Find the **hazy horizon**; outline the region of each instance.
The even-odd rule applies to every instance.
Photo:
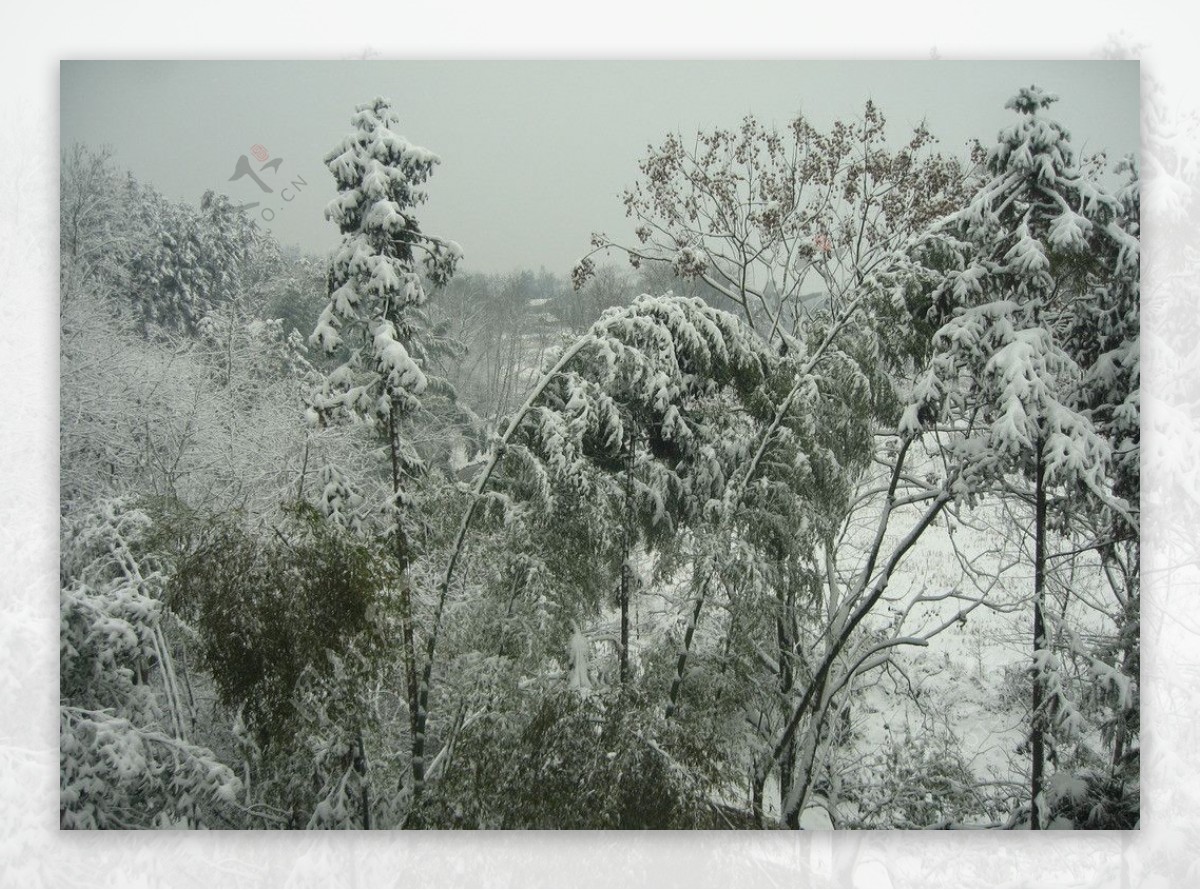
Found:
[[[637,161],[672,129],[686,134],[717,126],[735,127],[747,113],[781,127],[801,111],[820,127],[858,114],[869,97],[887,116],[889,137],[899,142],[923,119],[946,153],[962,154],[970,138],[989,140],[1015,117],[1002,106],[1018,87],[1035,83],[1062,97],[1051,112],[1070,129],[1077,149],[1106,149],[1112,158],[1139,150],[1139,67],[1136,61],[676,62],[151,62],[63,61],[61,68],[61,144],[110,145],[117,165],[171,197],[195,203],[208,188],[227,194],[237,203],[260,202],[255,212],[281,243],[320,255],[337,245],[338,233],[322,212],[336,190],[321,158],[347,133],[354,106],[381,95],[393,100],[405,136],[443,159],[428,186],[429,202],[420,209],[423,230],[461,243],[466,271],[497,272],[543,267],[562,275],[588,250],[591,231],[620,235],[631,231],[618,194],[637,179]],[[277,166],[251,165],[272,193],[262,192],[247,174],[231,182],[240,156],[250,156],[259,145]]]

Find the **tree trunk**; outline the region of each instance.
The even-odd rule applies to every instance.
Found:
[[[626,456],[626,467],[625,514],[623,545],[623,559],[621,567],[619,603],[620,607],[620,637],[619,670],[620,683],[623,689],[627,684],[629,668],[629,606],[632,583],[632,551],[634,536],[634,501],[633,492],[635,449],[636,441],[632,428],[627,439]]]
[[[790,694],[794,684],[793,664],[794,646],[790,620],[795,595],[781,591],[777,595],[777,604],[779,611],[776,617],[778,672],[778,689],[783,713],[787,713]],[[785,796],[792,787],[796,756],[794,739],[784,746],[779,762],[780,811],[785,812]],[[789,828],[799,828],[799,813],[787,813],[786,823]]]
[[[415,639],[412,615],[412,605],[411,588],[405,576],[402,580],[401,595],[401,618],[406,680],[406,690],[410,721],[410,730],[415,738],[417,728],[418,684],[415,651]]]
[[[369,788],[367,782],[367,761],[364,738],[361,729],[357,732],[357,743],[358,751],[354,763],[354,767],[359,776],[361,799],[361,816],[363,828],[367,830],[371,830],[371,816],[369,796]]]
[[[751,805],[754,822],[757,828],[766,828],[764,806],[764,790],[766,779],[766,770],[756,762],[752,767],[751,784]]]
[[[799,830],[801,814],[810,795],[818,747],[823,724],[819,716],[814,714],[805,732],[794,736],[789,741],[779,759],[781,778],[780,803],[781,821],[785,828]],[[789,780],[786,785],[781,781],[786,767]]]
[[[692,613],[686,629],[682,647],[677,659],[675,675],[670,688],[665,716],[668,720],[672,718],[677,708],[687,661],[697,624],[703,607],[710,577],[706,577],[702,583],[693,605]]]
[[[778,758],[782,772],[785,756],[790,756],[792,781],[788,789],[781,788],[781,809],[784,826],[798,830],[800,816],[811,793],[823,740],[828,736],[827,721],[837,688],[827,696],[828,674],[816,683],[810,720],[803,734],[797,733],[792,735],[785,745],[777,746]]]
[[[792,788],[794,774],[795,744],[794,739],[787,747],[780,762],[780,802],[781,812],[784,812],[784,824],[787,829],[798,830],[800,826],[800,811],[803,807],[803,800],[797,807],[787,807],[785,797],[788,789]]]
[[[1031,780],[1031,805],[1030,830],[1038,830],[1042,828],[1039,811],[1039,800],[1043,790],[1044,741],[1043,689],[1040,670],[1037,666],[1038,652],[1045,648],[1045,633],[1043,613],[1045,573],[1046,494],[1045,489],[1045,470],[1042,446],[1039,438],[1036,462],[1035,487],[1035,501],[1034,608],[1033,631],[1035,665],[1032,686],[1031,751],[1032,757]]]
[[[398,443],[395,416],[400,407],[394,399],[389,417],[389,443],[391,460],[394,520],[393,541],[394,553],[400,573],[399,584],[403,654],[405,669],[411,738],[415,741],[417,733],[418,685],[413,624],[411,588],[407,575],[407,569],[411,559],[408,544],[398,512],[397,502],[401,493],[401,482]]]

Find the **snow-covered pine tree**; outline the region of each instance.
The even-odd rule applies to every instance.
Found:
[[[1034,670],[1031,735],[1031,828],[1045,827],[1044,744],[1050,713],[1073,714],[1070,703],[1045,693],[1062,689],[1051,674],[1053,655],[1044,617],[1047,576],[1047,529],[1066,500],[1117,516],[1124,540],[1137,534],[1136,488],[1127,481],[1137,456],[1137,317],[1138,233],[1133,199],[1113,197],[1098,181],[1098,162],[1078,163],[1066,130],[1042,113],[1057,98],[1034,86],[1020,90],[1007,106],[1022,117],[1003,132],[985,158],[987,179],[966,207],[935,224],[911,251],[905,287],[896,291],[918,318],[935,329],[930,367],[919,377],[900,429],[912,434],[933,421],[959,431],[944,441],[944,453],[960,471],[954,494],[969,503],[983,494],[1010,491],[1026,496],[1034,505]],[[1098,549],[1112,542],[1094,541]]]
[[[421,310],[427,301],[425,280],[441,286],[453,275],[462,252],[457,244],[422,232],[414,210],[427,199],[423,187],[439,160],[432,152],[411,143],[397,132],[399,120],[389,101],[379,98],[357,107],[351,121],[353,129],[324,159],[338,187],[338,196],[327,206],[326,217],[338,225],[344,239],[332,259],[328,276],[329,300],[310,339],[327,353],[346,356],[311,396],[310,420],[316,421],[344,417],[365,421],[385,432],[390,462],[390,491],[385,522],[392,544],[404,617],[404,651],[414,752],[419,731],[417,672],[410,585],[406,572],[414,556],[404,514],[412,502],[404,483],[423,464],[404,428],[404,420],[421,406],[421,397],[435,385],[423,366],[429,343]],[[327,478],[326,502],[345,502],[341,475],[332,472]]]

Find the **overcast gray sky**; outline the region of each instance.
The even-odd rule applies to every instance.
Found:
[[[736,125],[748,112],[782,127],[800,110],[820,127],[856,113],[872,97],[888,118],[890,135],[898,142],[923,118],[948,152],[960,152],[973,136],[988,141],[1015,117],[1003,105],[1019,86],[1035,83],[1062,97],[1053,110],[1083,150],[1107,149],[1112,157],[1139,150],[1137,61],[911,62],[63,62],[61,69],[61,144],[112,145],[118,164],[171,197],[195,202],[207,188],[228,193],[237,203],[261,202],[251,213],[274,213],[268,225],[281,242],[323,253],[337,244],[337,231],[322,215],[335,190],[321,159],[348,130],[353,107],[380,94],[394,100],[404,137],[442,156],[421,215],[425,231],[460,242],[466,270],[496,272],[544,266],[563,275],[588,249],[592,230],[618,235],[629,231],[618,193],[636,179],[638,158],[669,131]],[[283,164],[258,174],[274,192],[265,195],[248,176],[231,182],[238,159],[258,144]]]

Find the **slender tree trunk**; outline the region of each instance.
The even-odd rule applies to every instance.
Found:
[[[412,614],[412,602],[411,589],[406,576],[402,579],[401,596],[401,616],[408,704],[410,720],[410,729],[415,738],[417,726],[418,694],[418,683],[415,652],[415,641]]]
[[[633,486],[636,439],[631,424],[631,429],[627,439],[626,456],[626,465],[625,516],[623,542],[623,559],[621,567],[619,603],[620,607],[620,638],[619,671],[620,683],[623,689],[627,685],[629,669],[629,607],[632,583],[632,559],[634,508]]]
[[[792,762],[785,764],[781,758],[780,763],[781,778],[786,766],[792,780],[786,786],[781,782],[781,807],[783,826],[796,831],[800,826],[800,818],[810,795],[823,726],[823,721],[818,713],[814,713],[807,729],[801,736],[793,737],[787,750]]]
[[[1034,597],[1033,638],[1035,665],[1032,686],[1031,751],[1032,755],[1031,782],[1031,807],[1030,830],[1042,829],[1039,811],[1039,799],[1042,795],[1044,760],[1044,717],[1043,688],[1040,669],[1037,665],[1038,652],[1044,649],[1046,644],[1043,612],[1046,556],[1045,548],[1046,512],[1045,471],[1042,444],[1039,437],[1036,462],[1035,483],[1035,514]]]
[[[666,719],[671,719],[676,711],[681,690],[686,665],[698,620],[704,604],[709,580],[707,576],[702,583],[693,605],[693,609],[686,629],[682,647],[678,656],[675,674],[670,688],[665,715]]]
[[[413,624],[411,587],[407,575],[407,570],[410,560],[409,547],[398,512],[394,512],[393,548],[400,573],[400,590],[401,622],[408,705],[412,738],[415,742],[417,731],[418,685]],[[394,511],[398,510],[397,504],[401,491],[400,461],[395,416],[400,407],[394,399],[389,417],[389,440],[392,476],[393,504]]]
[[[818,757],[824,752],[824,760],[828,762],[831,741],[830,736],[832,731],[827,725],[830,712],[834,709],[838,686],[826,697],[824,682],[818,695],[810,722],[802,736],[795,737],[792,742],[796,764],[792,772],[796,778],[790,791],[783,799],[784,824],[790,828],[799,828],[800,816],[811,794]],[[827,809],[832,820],[833,809]],[[828,796],[826,802],[831,803]]]
[[[751,805],[754,822],[757,827],[762,828],[766,827],[764,807],[764,790],[766,778],[766,771],[757,762],[752,765],[751,784]]]
[[[787,747],[780,762],[780,806],[785,815],[784,822],[786,828],[797,831],[800,827],[800,813],[803,808],[803,801],[796,807],[786,807],[786,801],[787,789],[791,789],[794,775],[795,745],[794,739]]]
[[[790,620],[794,597],[790,592],[779,591],[777,595],[776,636],[778,667],[778,691],[783,712],[787,713],[789,699],[794,683],[793,665],[794,645]],[[784,746],[779,762],[780,812],[784,811],[784,797],[793,784],[796,755],[794,739]],[[789,828],[799,828],[799,812],[788,814],[787,823]]]
[[[362,825],[365,830],[371,830],[371,815],[369,795],[369,788],[367,782],[367,773],[368,769],[364,738],[361,729],[357,732],[357,744],[358,750],[354,765],[355,770],[359,776],[361,798],[360,802]]]

